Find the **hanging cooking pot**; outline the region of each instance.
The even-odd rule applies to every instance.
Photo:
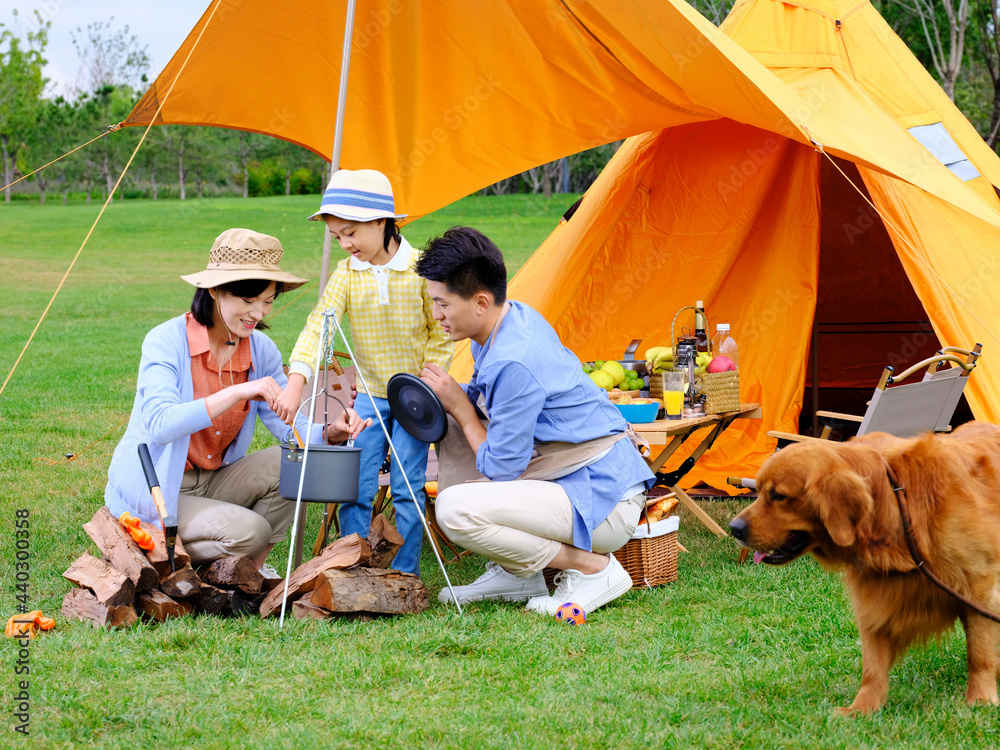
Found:
[[[361,448],[352,446],[310,445],[301,499],[305,502],[342,503],[356,502],[358,498]],[[279,494],[284,498],[293,501],[297,499],[305,450],[294,446],[283,446],[281,448],[281,463],[279,483]]]
[[[305,461],[305,448],[294,444],[290,435],[288,445],[281,445],[281,460],[279,478],[279,493],[282,498],[294,501],[298,496],[303,463],[305,463],[305,478],[302,484],[302,502],[338,503],[356,502],[358,498],[361,449],[352,445],[350,440],[347,446],[321,444],[308,446],[308,459]],[[305,406],[313,400],[314,396],[301,404]],[[330,399],[325,387],[323,393]],[[324,407],[325,419],[328,409]],[[313,414],[311,408],[306,413]],[[341,402],[334,396],[334,401]]]

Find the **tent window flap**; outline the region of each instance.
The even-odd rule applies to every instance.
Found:
[[[980,173],[963,152],[941,122],[935,124],[910,127],[908,131],[943,164],[964,181],[968,181],[978,177]]]

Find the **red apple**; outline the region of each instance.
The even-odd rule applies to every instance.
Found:
[[[725,356],[715,356],[707,367],[707,373],[717,373],[737,370],[737,365],[729,358]]]

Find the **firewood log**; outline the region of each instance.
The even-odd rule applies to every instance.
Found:
[[[94,557],[88,553],[84,553],[63,573],[63,577],[80,587],[91,589],[100,603],[111,608],[122,605],[131,605],[135,595],[135,587],[131,579],[102,560]]]
[[[268,593],[276,587],[284,584],[284,579],[280,574],[274,575],[269,575],[269,571],[264,570],[260,571],[262,578],[261,590],[264,594]]]
[[[332,617],[332,613],[314,604],[310,600],[312,591],[304,595],[300,598],[292,603],[292,615],[297,619],[311,619],[326,620]]]
[[[428,591],[422,581],[415,575],[392,570],[359,568],[351,570],[325,569],[317,579],[311,598],[311,603],[333,613],[352,612],[364,612],[390,614],[419,613],[425,611],[429,605]]]
[[[263,581],[263,577],[250,559],[244,556],[225,556],[214,561],[199,573],[205,582],[228,589],[237,588],[241,591],[252,596],[260,593]]]
[[[136,608],[142,615],[161,623],[170,617],[176,617],[194,613],[194,606],[185,600],[175,600],[158,589],[154,589],[140,592],[136,596]]]
[[[231,598],[228,591],[214,586],[208,583],[202,582],[201,586],[192,599],[198,610],[210,615],[218,615],[222,613],[224,607],[230,602]]]
[[[118,605],[109,607],[101,603],[92,591],[82,588],[73,588],[64,597],[61,612],[68,620],[78,619],[90,621],[95,628],[106,626],[114,628],[121,627],[128,627],[137,622],[137,614],[132,605]]]
[[[335,541],[323,550],[320,555],[302,564],[293,573],[288,582],[288,599],[289,603],[297,599],[303,594],[313,590],[317,576],[325,569],[340,569],[367,564],[371,558],[371,549],[368,543],[357,534],[352,534]],[[272,590],[263,601],[260,611],[262,617],[268,617],[280,612],[284,590],[283,585]]]
[[[173,572],[170,565],[162,528],[159,523],[151,524],[142,521],[139,526],[152,536],[154,543],[154,549],[147,552],[147,557],[162,579]],[[184,566],[190,564],[190,557],[178,536],[175,543],[175,567],[179,570]]]
[[[260,606],[260,598],[253,598],[237,589],[223,590],[223,606],[221,614],[225,615],[238,617],[258,614]]]
[[[115,519],[106,506],[102,506],[94,515],[90,522],[84,524],[83,528],[101,551],[109,560],[112,567],[126,575],[134,584],[136,591],[143,591],[151,588],[159,582],[159,576],[146,557],[145,553],[135,542],[119,521]]]
[[[196,595],[202,586],[202,581],[191,565],[186,564],[175,572],[168,575],[160,581],[160,589],[169,596],[173,598],[184,598]]]
[[[379,514],[371,522],[368,542],[371,547],[372,553],[369,565],[373,568],[389,568],[396,555],[403,543],[403,538],[395,528],[383,515]]]

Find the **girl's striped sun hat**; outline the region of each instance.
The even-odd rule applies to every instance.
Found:
[[[333,175],[323,197],[320,210],[310,216],[308,220],[320,220],[325,215],[333,215],[350,221],[367,222],[383,218],[404,219],[408,214],[396,214],[391,184],[386,176],[375,170],[352,170],[340,169]]]

